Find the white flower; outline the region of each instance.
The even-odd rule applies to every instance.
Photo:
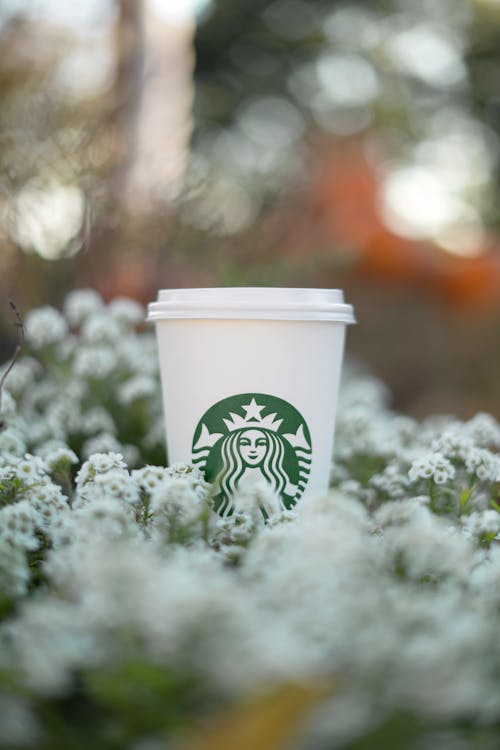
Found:
[[[450,458],[458,458],[462,460],[466,459],[474,445],[473,439],[465,430],[461,423],[455,423],[445,428],[440,435],[432,440],[431,445],[432,450]]]
[[[61,507],[55,514],[50,513],[50,517],[45,524],[45,533],[49,536],[54,549],[65,548],[74,543],[79,531],[78,524],[78,517],[76,512],[67,508],[65,512]],[[47,564],[44,569],[49,573],[49,567]],[[78,552],[80,558],[81,560],[81,554]]]
[[[23,435],[17,427],[8,425],[8,427],[0,431],[0,454],[4,454],[8,453],[16,456],[20,456],[24,454],[26,450],[26,443]]]
[[[24,545],[13,545],[11,538],[0,529],[0,589],[8,596],[19,597],[26,593],[30,578],[30,574]],[[0,518],[3,522],[3,511],[0,509]]]
[[[15,547],[28,550],[36,550],[39,546],[39,542],[35,533],[37,524],[40,520],[36,511],[26,499],[14,504],[6,506],[0,510],[0,540],[9,542]]]
[[[117,453],[122,451],[122,447],[121,445],[114,435],[107,433],[103,433],[94,436],[83,443],[81,454],[85,458],[87,458],[94,454],[101,453],[107,453],[112,452]]]
[[[49,528],[58,517],[62,511],[68,511],[68,502],[59,486],[52,484],[48,484],[31,488],[28,494],[28,500],[31,506],[36,512],[40,523],[45,529]]]
[[[16,465],[16,472],[19,478],[23,480],[27,484],[39,482],[45,479],[47,477],[45,464],[42,458],[28,454],[26,454],[24,458],[18,461]]]
[[[121,334],[121,329],[118,323],[110,316],[104,312],[95,312],[88,316],[83,323],[81,329],[81,337],[83,342],[93,344],[112,343],[116,342]]]
[[[15,459],[13,463],[8,463],[4,466],[0,466],[0,482],[5,481],[10,481],[15,478],[15,464],[16,462]]]
[[[49,471],[54,472],[52,471],[64,470],[70,467],[71,465],[79,463],[79,460],[75,452],[67,447],[59,447],[49,453],[45,457],[45,463]]]
[[[77,336],[70,334],[62,341],[57,345],[56,353],[61,362],[67,362],[71,360],[80,346],[80,342]]]
[[[71,292],[67,295],[64,304],[64,313],[71,326],[78,326],[91,314],[101,309],[104,304],[100,295],[94,289],[79,289]]]
[[[257,478],[257,479],[244,482],[240,482],[240,486],[232,499],[232,507],[236,513],[244,514],[248,514],[255,522],[263,520],[262,511],[268,516],[272,516],[281,513],[285,508],[280,496],[270,486],[264,479]]]
[[[500,457],[484,448],[472,448],[469,452],[465,461],[466,469],[469,474],[475,474],[479,480],[500,481]]]
[[[145,312],[143,306],[133,299],[122,297],[112,299],[108,306],[109,313],[119,322],[128,326],[134,326],[143,323],[145,319]]]
[[[148,398],[154,395],[157,391],[157,381],[148,375],[137,375],[124,383],[119,387],[118,394],[118,399],[122,404],[127,405],[144,398]]]
[[[269,517],[266,522],[268,527],[272,527],[288,523],[294,522],[298,519],[298,514],[292,510],[283,510],[278,513],[270,516]]]
[[[7,419],[11,419],[14,415],[16,411],[16,403],[14,399],[5,387],[2,392],[2,395],[0,407],[0,416],[3,420]]]
[[[205,481],[204,476],[200,469],[191,464],[178,462],[170,465],[166,470],[166,474],[169,479],[184,479],[188,481],[191,487],[200,499],[206,499],[210,490],[210,484]]]
[[[158,487],[169,475],[168,470],[164,467],[152,465],[147,465],[143,467],[132,471],[132,477],[139,487],[145,490],[149,493]]]
[[[256,529],[256,525],[250,515],[243,513],[235,512],[232,516],[219,519],[216,524],[216,529],[224,538],[228,538],[232,544],[238,545],[245,544],[250,541]]]
[[[451,462],[441,454],[437,452],[427,454],[414,460],[408,473],[409,480],[414,482],[421,478],[428,479],[432,477],[437,484],[443,484],[455,476],[455,469]]]
[[[73,362],[73,371],[76,376],[102,379],[109,375],[116,366],[117,362],[116,355],[111,347],[102,345],[95,345],[93,346],[85,346],[78,349]]]
[[[136,528],[133,516],[130,512],[130,507],[125,503],[120,503],[117,498],[108,495],[103,497],[97,497],[75,511],[76,521],[78,528],[77,534],[85,543],[90,535],[97,535],[112,539],[118,538],[124,535],[130,536],[135,533]]]
[[[97,433],[115,433],[115,425],[111,415],[102,407],[96,406],[84,411],[86,412],[80,418],[78,431],[86,435],[94,435]],[[103,451],[94,451],[98,453]]]
[[[405,476],[398,462],[391,462],[385,468],[382,473],[373,475],[369,480],[369,484],[383,494],[393,499],[404,498],[407,494],[409,483],[408,475]],[[359,493],[359,486],[356,491]]]
[[[471,437],[480,447],[489,448],[495,448],[500,449],[500,425],[491,414],[484,413],[477,413],[470,421],[465,424],[465,428],[467,432]]]
[[[462,527],[466,536],[476,538],[480,540],[485,537],[495,538],[500,532],[500,514],[495,510],[490,509],[482,511],[475,511],[461,518]]]
[[[98,453],[92,454],[86,462],[82,466],[76,476],[76,486],[79,488],[95,478],[99,474],[105,473],[117,469],[126,469],[126,465],[121,454],[112,452],[106,453]]]
[[[116,346],[116,353],[118,360],[120,366],[133,373],[140,375],[150,375],[159,380],[159,365],[157,345],[154,334],[148,332],[138,335],[130,333],[121,336]]]
[[[28,313],[25,320],[26,338],[34,349],[40,349],[48,345],[54,344],[63,340],[67,334],[68,330],[67,323],[61,314],[54,308],[50,306],[44,306]]]
[[[398,526],[417,523],[421,526],[432,522],[429,518],[428,498],[424,497],[417,497],[415,498],[398,501],[387,502],[381,505],[375,512],[373,516],[375,523],[383,528],[390,526]]]
[[[141,462],[142,459],[140,449],[136,445],[128,444],[120,444],[119,450],[123,455],[125,462],[128,467],[132,468],[138,466]]]
[[[166,479],[153,490],[151,494],[150,509],[157,523],[164,525],[168,528],[173,524],[188,525],[200,519],[203,512],[207,510],[206,499],[198,492],[196,487],[188,477],[170,477]]]
[[[41,365],[36,359],[29,357],[24,357],[21,359],[17,360],[8,377],[8,388],[15,396],[19,396],[25,391],[27,387],[33,383],[35,379],[40,373],[42,369]],[[8,364],[1,368],[2,375]]]
[[[52,439],[44,440],[41,444],[36,446],[36,455],[40,457],[45,460],[50,454],[62,449],[65,450],[69,450],[69,449],[65,441],[60,439],[54,438]]]
[[[131,505],[136,504],[139,500],[139,494],[137,486],[126,470],[122,469],[113,469],[102,474],[98,474],[93,481],[93,485],[100,488],[102,497],[109,497],[121,500]]]
[[[89,463],[94,467],[97,473],[103,473],[115,469],[125,469],[126,466],[123,460],[123,456],[119,453],[110,453],[101,453],[92,455],[89,459]]]

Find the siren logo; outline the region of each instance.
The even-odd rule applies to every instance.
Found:
[[[307,424],[297,409],[281,398],[259,393],[245,393],[226,398],[212,406],[202,417],[194,433],[192,453],[192,463],[202,470],[207,480],[216,484],[218,491],[216,508],[223,517],[233,511],[231,496],[249,480],[264,479],[280,497],[284,508],[291,508],[301,496],[308,481],[311,463],[311,439]]]

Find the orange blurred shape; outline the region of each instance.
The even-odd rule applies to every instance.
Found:
[[[481,310],[489,310],[500,306],[500,254],[497,237],[487,239],[482,253],[473,258],[453,257],[431,243],[413,241],[391,232],[384,224],[377,210],[379,185],[375,169],[368,163],[362,140],[354,139],[341,145],[334,142],[319,146],[324,153],[311,196],[311,203],[323,226],[329,242],[338,248],[348,247],[357,260],[354,271],[362,275],[392,283],[420,288],[435,295],[453,307]]]
[[[330,232],[338,244],[347,244],[357,248],[363,248],[382,227],[376,210],[377,180],[373,170],[369,167],[360,145],[357,140],[346,145],[342,148],[332,145],[325,148],[317,180],[313,188],[312,201],[318,208],[323,217],[326,230]]]
[[[284,685],[270,693],[260,695],[231,709],[184,743],[179,746],[179,750],[285,750],[290,744],[299,727],[312,709],[328,696],[332,696],[334,692],[333,685],[321,682],[316,683]]]
[[[359,273],[368,276],[394,282],[409,282],[413,284],[425,283],[431,271],[427,253],[428,249],[423,244],[399,237],[383,227],[381,227],[364,247],[359,261],[358,268]]]
[[[112,265],[98,277],[92,280],[92,285],[96,287],[105,299],[111,299],[118,296],[125,296],[145,302],[152,288],[155,288],[155,265],[143,257],[133,257],[129,255],[122,259],[118,254]]]
[[[447,256],[443,256],[436,265],[434,276],[443,298],[454,306],[486,311],[500,306],[500,255],[489,253],[473,258],[462,258]]]

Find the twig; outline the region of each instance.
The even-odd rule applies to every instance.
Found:
[[[16,320],[15,325],[18,329],[18,341],[10,362],[6,370],[0,379],[0,414],[1,412],[1,407],[4,384],[16,362],[23,348],[25,339],[25,329],[19,310],[13,301],[9,298],[9,304],[15,316]],[[0,418],[0,430],[5,428],[5,421]]]

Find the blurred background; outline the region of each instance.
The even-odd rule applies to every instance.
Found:
[[[92,285],[106,297],[129,295],[147,303],[160,287],[234,285],[318,286],[341,287],[356,309],[358,325],[349,329],[347,351],[389,384],[395,409],[420,417],[437,411],[467,418],[480,409],[500,416],[500,0],[175,0],[0,0],[0,359],[7,358],[16,334],[7,304],[10,296],[23,313],[38,304],[59,304],[69,289]]]

